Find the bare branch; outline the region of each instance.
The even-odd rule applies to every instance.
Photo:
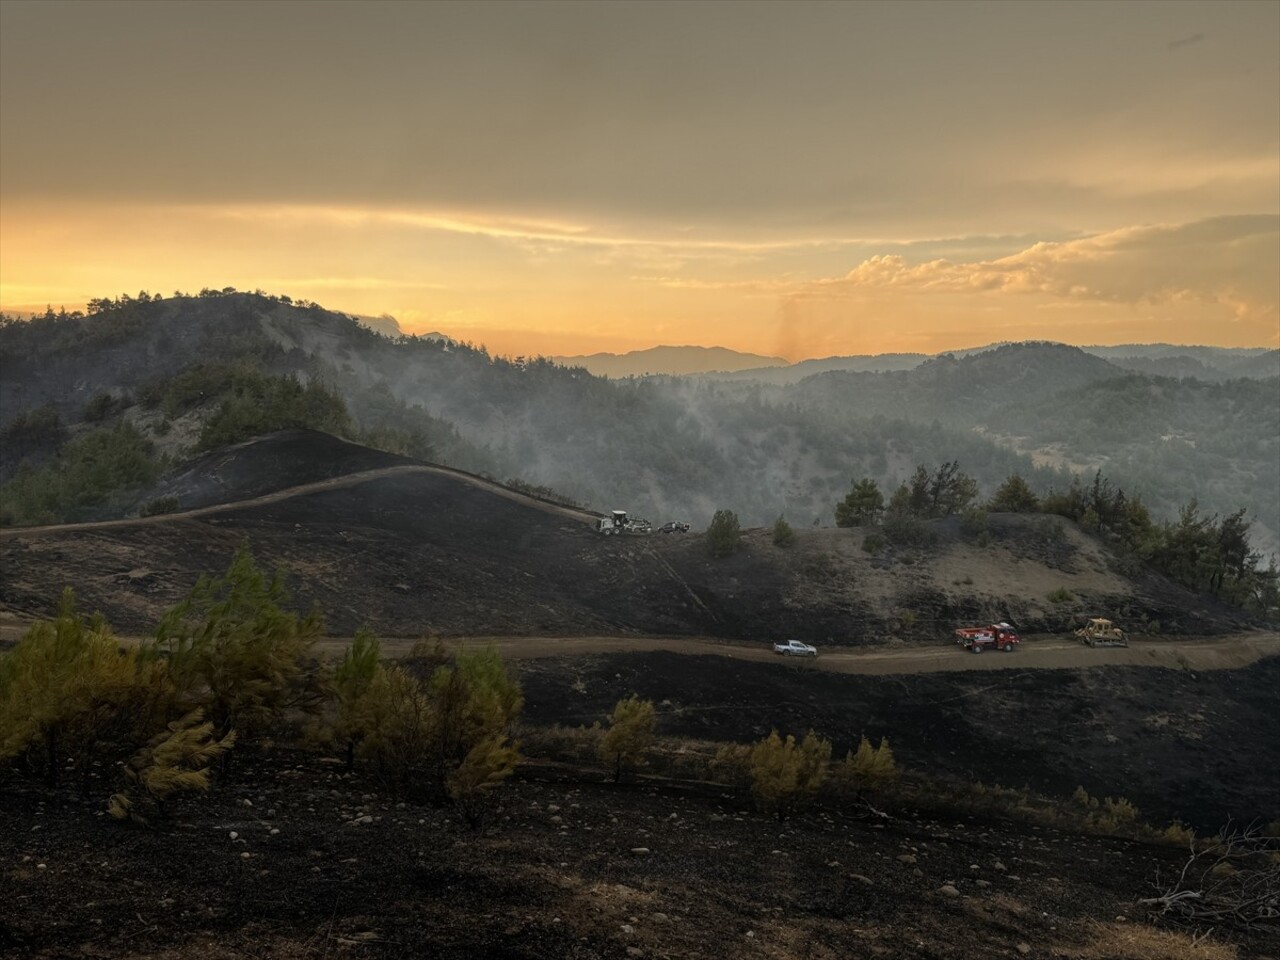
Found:
[[[1189,855],[1173,884],[1162,884],[1157,873],[1156,884],[1157,896],[1138,900],[1139,904],[1165,920],[1188,925],[1216,925],[1251,928],[1280,926],[1280,838],[1265,835],[1257,824],[1242,829],[1229,823],[1211,840],[1190,843]]]

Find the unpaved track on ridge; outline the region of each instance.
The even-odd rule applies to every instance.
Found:
[[[72,532],[88,532],[112,528],[154,524],[201,518],[219,513],[254,508],[313,493],[347,488],[387,477],[409,474],[435,474],[466,482],[508,499],[528,505],[546,512],[594,525],[599,516],[588,511],[565,506],[538,499],[476,476],[444,467],[421,465],[403,465],[359,472],[291,487],[258,497],[213,505],[186,511],[142,517],[79,523],[0,528],[0,539],[17,539]]]
[[[1073,669],[1102,666],[1141,666],[1196,670],[1237,669],[1266,657],[1280,655],[1280,634],[1260,632],[1217,638],[1177,640],[1134,640],[1128,648],[1088,648],[1073,638],[1049,637],[1025,639],[1020,651],[1009,654],[989,651],[977,656],[945,642],[925,647],[826,649],[815,659],[790,659],[774,654],[767,643],[749,645],[706,638],[612,637],[483,637],[446,640],[448,646],[492,644],[502,656],[517,660],[661,651],[689,655],[709,655],[845,674],[882,675],[1007,669]],[[399,658],[409,654],[415,640],[394,638],[381,640],[383,656]],[[350,641],[343,638],[323,638],[316,647],[324,653],[339,657]]]

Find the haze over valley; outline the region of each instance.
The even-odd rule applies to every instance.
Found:
[[[1088,4],[1065,2],[402,2],[180,3],[0,0],[0,956],[189,960],[479,958],[510,960],[990,960],[1241,960],[1280,954],[1280,3],[1237,0]]]

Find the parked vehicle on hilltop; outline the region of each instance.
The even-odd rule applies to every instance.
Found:
[[[641,534],[639,535],[649,534],[652,530],[652,526],[648,520],[641,518],[629,516],[625,510],[613,510],[609,516],[598,518],[596,526],[597,532],[606,535]]]

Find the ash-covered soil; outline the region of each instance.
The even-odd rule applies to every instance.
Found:
[[[1160,958],[1262,956],[1272,947],[1260,936],[1235,948],[1197,948],[1145,926],[1132,901],[1149,893],[1157,869],[1170,870],[1180,859],[1177,850],[972,818],[950,821],[907,814],[874,823],[839,812],[813,812],[782,826],[712,788],[656,783],[617,787],[586,771],[539,779],[536,767],[503,791],[490,827],[477,835],[444,810],[398,805],[369,780],[313,755],[280,752],[250,761],[215,792],[181,806],[170,825],[150,830],[115,823],[78,800],[0,781],[0,950],[23,957],[200,958],[285,957],[582,958],[827,958],[874,957],[964,960],[1002,956]]]
[[[1065,800],[1079,785],[1095,796],[1125,796],[1153,821],[1180,820],[1214,832],[1226,821],[1280,820],[1280,658],[1267,658],[1243,669],[1199,672],[1163,668],[1110,666],[1081,669],[1037,669],[860,676],[817,671],[802,661],[765,664],[721,657],[652,652],[521,661],[519,668],[529,722],[575,726],[602,720],[619,699],[635,693],[658,704],[658,730],[669,735],[720,741],[755,741],[774,729],[800,737],[811,728],[831,739],[839,757],[865,734],[875,742],[887,736],[898,760],[908,768],[1009,787],[1026,788]]]
[[[937,547],[872,555],[863,550],[863,530],[801,529],[792,549],[777,548],[766,530],[747,531],[741,551],[720,561],[709,558],[702,535],[602,538],[588,513],[537,500],[475,477],[424,465],[401,463],[356,474],[332,474],[314,465],[366,467],[386,457],[321,434],[292,431],[206,458],[209,475],[172,481],[192,497],[255,495],[259,499],[144,520],[0,531],[0,607],[25,618],[46,615],[63,586],[69,585],[124,633],[144,632],[202,576],[223,571],[238,543],[248,538],[261,561],[286,568],[300,604],[320,603],[333,633],[347,636],[364,623],[385,635],[566,635],[636,633],[766,639],[795,637],[824,644],[858,645],[897,636],[909,641],[947,636],[958,625],[1010,619],[1026,632],[1063,632],[1089,616],[1108,616],[1134,632],[1211,635],[1240,629],[1242,615],[1154,576],[1125,577],[1102,545],[1067,522],[1036,516],[1004,515],[992,518],[990,545],[967,541],[954,520],[936,523]],[[259,497],[272,483],[307,482]],[[1052,604],[1048,595],[1066,589],[1074,599]]]
[[[411,459],[377,450],[314,431],[296,429],[283,431],[213,451],[188,462],[160,479],[157,483],[136,497],[135,508],[156,499],[172,497],[178,501],[180,511],[258,497],[277,491],[354,473],[416,463]]]

